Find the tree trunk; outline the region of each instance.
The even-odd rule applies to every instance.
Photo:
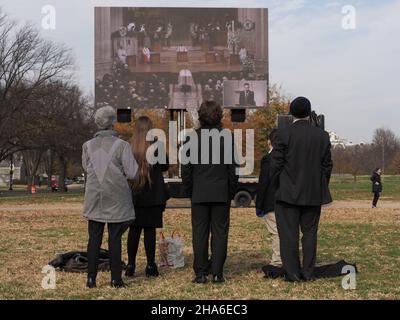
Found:
[[[52,181],[51,181],[53,173],[53,163],[54,161],[53,156],[53,152],[50,148],[48,151],[46,151],[44,159],[46,173],[48,176],[48,180],[47,185],[48,183],[48,188],[51,189],[52,185]]]
[[[23,159],[26,168],[27,174],[27,187],[28,191],[32,189],[30,188],[34,185],[35,181],[34,182],[37,171],[40,163],[42,152],[38,150],[25,150],[27,151],[22,151]]]
[[[60,168],[59,185],[59,190],[60,192],[64,192],[68,191],[66,186],[65,183],[67,167],[67,163],[66,159],[62,156],[59,156]]]

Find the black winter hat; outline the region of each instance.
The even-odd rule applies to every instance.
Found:
[[[311,103],[307,98],[303,97],[298,97],[292,101],[290,105],[290,114],[297,118],[303,118],[307,117],[311,115]]]

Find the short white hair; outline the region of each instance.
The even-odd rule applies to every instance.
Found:
[[[105,106],[98,109],[95,114],[95,122],[99,129],[111,129],[117,119],[117,115],[115,110],[113,107],[109,106]]]

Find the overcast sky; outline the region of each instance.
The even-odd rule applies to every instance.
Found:
[[[335,131],[341,136],[357,142],[370,142],[375,127],[387,126],[400,135],[400,18],[400,0],[330,0],[326,1],[306,0],[228,0],[191,0],[191,6],[217,7],[268,7],[270,18],[270,82],[281,85],[285,93],[291,97],[302,95],[309,97],[316,111],[327,116],[327,129]],[[93,91],[94,77],[94,55],[93,6],[166,6],[165,1],[159,0],[112,0],[106,1],[80,0],[0,0],[0,6],[11,18],[22,21],[30,21],[41,28],[42,6],[50,4],[56,8],[56,30],[42,30],[43,35],[59,42],[63,42],[73,50],[77,66],[77,79],[86,92]],[[356,8],[356,30],[346,30],[342,28],[342,7],[350,4]],[[176,0],[170,4],[176,6],[188,6],[186,0]]]

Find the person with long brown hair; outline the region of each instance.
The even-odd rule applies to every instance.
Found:
[[[125,275],[129,277],[133,277],[135,273],[136,258],[142,230],[144,231],[144,242],[147,260],[147,265],[145,271],[146,276],[150,277],[159,275],[155,261],[156,241],[156,228],[162,228],[163,222],[163,213],[167,201],[169,197],[167,189],[164,182],[163,173],[168,170],[168,159],[165,153],[165,148],[163,144],[157,144],[156,156],[164,154],[166,157],[161,156],[157,159],[165,159],[164,163],[158,162],[152,166],[147,160],[146,155],[149,148],[155,141],[147,141],[148,132],[154,127],[151,121],[147,116],[141,116],[135,123],[132,143],[133,153],[138,164],[138,172],[132,184],[132,192],[136,216],[136,220],[130,227],[128,237],[128,264]]]

